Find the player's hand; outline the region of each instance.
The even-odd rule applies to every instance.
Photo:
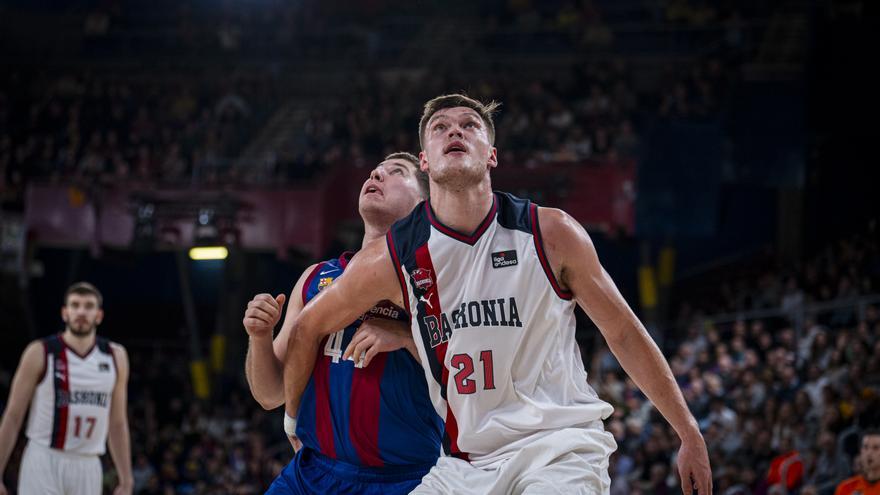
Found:
[[[243,322],[245,328],[249,336],[256,337],[272,336],[273,331],[281,316],[283,306],[286,298],[283,293],[273,298],[270,294],[262,293],[257,295],[248,303]]]
[[[128,481],[124,482],[120,482],[118,486],[113,490],[113,495],[132,495],[133,491],[133,481]]]
[[[293,448],[295,453],[298,453],[300,449],[301,449],[303,445],[301,441],[297,436],[293,435],[294,436],[288,435],[288,439],[291,444]]]
[[[355,361],[357,367],[366,367],[379,352],[391,352],[405,347],[412,339],[408,325],[397,321],[375,318],[371,318],[362,323],[346,348],[343,359],[351,359]]]
[[[712,476],[706,444],[702,436],[698,432],[690,436],[683,438],[677,461],[680,478],[684,495],[691,495],[696,488],[698,495],[708,495],[712,493]]]

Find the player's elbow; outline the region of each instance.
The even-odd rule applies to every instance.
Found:
[[[311,341],[318,341],[323,336],[318,325],[310,324],[309,319],[301,316],[295,320],[291,328],[290,337],[288,340],[288,356],[291,350],[301,343]]]
[[[280,389],[275,392],[270,392],[253,381],[251,377],[248,377],[248,383],[251,394],[255,401],[265,410],[271,410],[276,408],[283,403],[283,395]]]
[[[257,402],[264,410],[269,411],[273,410],[284,404],[284,400],[283,395],[273,395],[271,396],[254,394],[254,397]]]

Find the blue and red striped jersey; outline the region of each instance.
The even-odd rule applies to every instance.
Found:
[[[409,322],[409,313],[385,300],[353,323],[323,339],[312,375],[303,395],[298,413],[297,434],[304,445],[328,457],[354,465],[379,467],[407,465],[433,465],[440,453],[443,424],[431,402],[424,373],[420,364],[404,349],[377,355],[366,368],[356,367],[354,362],[342,359],[342,355],[357,329],[366,318],[382,318]],[[307,303],[343,273],[352,253],[345,253],[339,258],[318,263],[308,277],[302,291],[303,304]]]

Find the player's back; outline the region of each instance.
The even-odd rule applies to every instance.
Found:
[[[433,403],[446,422],[445,452],[472,461],[475,465],[490,464],[542,436],[562,428],[594,426],[613,412],[610,405],[600,400],[589,385],[574,336],[575,325],[573,296],[560,288],[543,253],[535,205],[503,193],[495,193],[491,212],[472,235],[461,234],[437,221],[427,202],[392,227],[387,237],[413,316],[413,330],[426,372]]]
[[[105,452],[111,402],[117,374],[116,365],[109,340],[97,337],[94,348],[81,355],[66,344],[59,333],[42,339],[45,355],[44,373],[37,386],[32,400],[26,434],[30,441],[47,447],[72,453],[101,455]]]
[[[356,367],[354,362],[343,360],[342,355],[363,319],[382,318],[405,322],[409,319],[405,311],[386,301],[374,308],[357,321],[326,338],[320,346],[321,352],[303,396],[298,414],[297,434],[305,446],[327,457],[358,466],[382,467],[422,465],[430,467],[439,455],[443,424],[431,405],[423,372],[418,362],[405,350],[378,354],[366,368]],[[308,302],[344,272],[349,256],[345,254],[340,258],[318,263],[303,286],[303,303]]]

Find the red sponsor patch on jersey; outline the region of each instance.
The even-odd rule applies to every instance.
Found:
[[[419,268],[411,273],[412,280],[416,288],[422,290],[426,291],[430,289],[433,285],[433,281],[432,277],[431,270],[423,268]]]

